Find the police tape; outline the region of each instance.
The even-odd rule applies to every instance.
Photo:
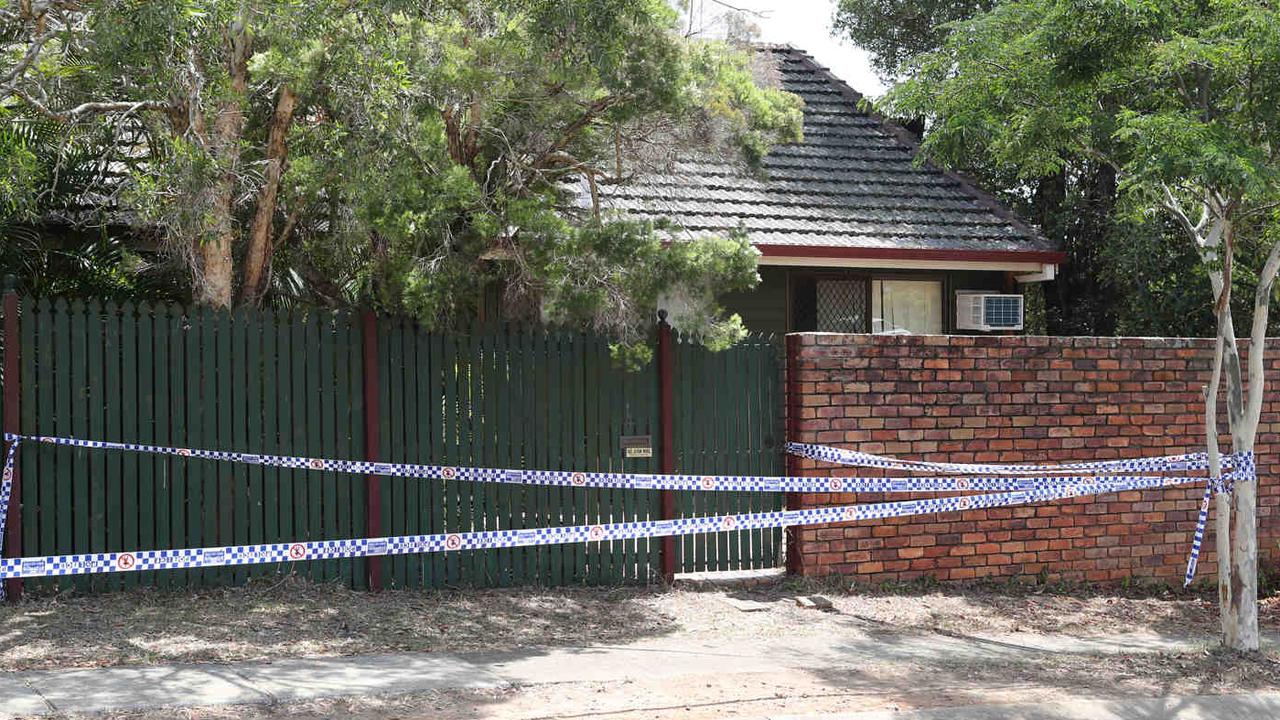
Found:
[[[912,461],[822,445],[792,442],[787,445],[788,453],[842,465],[922,472],[1009,476],[1075,473],[1094,474],[1116,472],[1172,472],[1201,471],[1209,469],[1209,459],[1205,452],[1141,458],[1055,464],[983,464]],[[1250,463],[1251,453],[1223,455],[1221,462],[1225,469]]]
[[[20,440],[13,440],[6,454],[3,469],[0,473],[0,542],[4,542],[7,519],[14,476],[14,469],[17,451],[20,444]],[[6,591],[4,585],[0,582],[0,600],[6,597]]]
[[[1233,491],[1235,482],[1248,482],[1256,480],[1256,469],[1252,453],[1245,453],[1240,456],[1241,460],[1234,469],[1223,473],[1220,477],[1211,477],[1207,482],[1193,535],[1192,544],[1184,579],[1184,587],[1189,586],[1194,578],[1197,568],[1209,512],[1210,500],[1215,493],[1229,494]]]
[[[1195,453],[1148,458],[1125,459],[1054,465],[994,465],[906,461],[895,458],[815,444],[789,443],[787,449],[792,454],[843,465],[924,472],[970,472],[980,474],[1013,475],[1050,472],[1147,472],[1151,471],[1168,472],[1206,470],[1211,469],[1207,453]],[[1220,476],[1208,478],[1197,519],[1184,578],[1184,588],[1194,580],[1206,528],[1211,497],[1216,493],[1230,493],[1236,482],[1256,481],[1256,466],[1252,451],[1221,456],[1220,466],[1227,471]]]
[[[1084,473],[1157,471],[1174,472],[1208,469],[1208,457],[1203,453],[1055,465],[1004,465],[910,461],[820,445],[790,443],[786,448],[793,454],[846,465],[921,472],[972,472],[996,477],[942,477],[882,478],[848,477],[816,478],[760,476],[670,475],[477,468],[325,459],[183,448],[58,437],[5,434],[10,443],[0,484],[0,535],[4,530],[17,448],[23,439],[54,445],[148,453],[294,469],[455,481],[553,485],[580,488],[650,489],[765,492],[853,493],[860,492],[1014,491],[1007,498],[1031,492],[1034,496],[1081,487],[1094,487],[1093,493],[1187,483],[1193,478],[1168,478],[1131,475],[1107,476],[1050,474],[1068,472]],[[1224,456],[1222,466],[1229,469],[1221,478],[1209,480],[1193,539],[1185,580],[1188,585],[1194,576],[1207,520],[1209,499],[1214,491],[1229,492],[1235,481],[1249,481],[1256,477],[1251,453]],[[925,502],[945,502],[956,498],[943,498]],[[1046,473],[1040,477],[1025,477],[1034,473]]]
[[[0,559],[0,579],[48,577],[89,574],[199,568],[520,547],[622,540],[871,520],[1018,505],[1126,490],[1153,489],[1191,482],[1195,478],[1179,477],[1135,478],[1122,487],[1090,481],[1056,487],[1005,493],[958,496],[870,504],[661,520],[649,520],[560,527],[459,532],[424,535],[309,541],[184,549],[143,550]]]
[[[60,446],[145,453],[301,470],[453,481],[546,485],[577,488],[700,491],[833,493],[877,492],[882,493],[970,491],[1016,491],[1068,485],[1091,479],[1118,484],[1142,478],[1135,475],[1094,478],[1090,475],[1027,477],[803,477],[625,473],[470,467],[330,459],[199,449],[45,436],[6,434],[5,438],[12,441],[25,440]]]

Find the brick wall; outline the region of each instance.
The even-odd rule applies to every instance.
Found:
[[[1001,462],[1092,460],[1203,450],[1202,386],[1207,382],[1211,341],[1186,339],[903,336],[876,336],[805,333],[788,336],[788,432],[791,440],[936,461]],[[1031,505],[802,528],[791,531],[791,570],[807,575],[846,574],[873,582],[931,576],[944,580],[1018,576],[1108,582],[1131,576],[1180,583],[1203,490],[1202,484],[1162,490],[1137,491]],[[1259,534],[1266,565],[1278,560],[1280,488],[1270,481],[1280,429],[1280,402],[1269,401],[1259,431]],[[796,494],[792,508],[908,499],[908,495]],[[812,476],[876,474],[792,457],[791,473]],[[1211,578],[1216,567],[1211,516],[1198,578]],[[1270,349],[1268,376],[1280,394],[1280,343]]]

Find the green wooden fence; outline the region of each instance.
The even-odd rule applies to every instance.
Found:
[[[344,313],[211,312],[206,309],[23,298],[21,322],[20,432],[239,451],[364,459],[365,371],[360,316]],[[659,429],[657,364],[636,373],[613,368],[606,339],[574,333],[495,327],[460,333],[429,333],[403,318],[377,319],[379,459],[387,461],[580,470],[657,471]],[[355,537],[367,536],[365,479],[355,476],[28,444],[21,452],[23,555],[36,555]],[[550,585],[646,581],[658,566],[659,541],[634,540],[384,558],[312,561],[291,566],[257,566],[96,576],[29,583],[29,587],[104,590],[145,584],[170,587],[226,585],[287,570],[360,588],[367,584],[366,562],[379,562],[388,587]],[[687,341],[674,343],[674,428],[677,470],[701,473],[780,474],[782,434],[779,345],[767,339],[751,339],[728,351],[715,354]],[[382,534],[392,535],[549,526],[659,517],[657,491],[560,488],[382,478]],[[780,531],[739,531],[678,539],[678,568],[687,571],[772,567],[779,563]],[[680,515],[781,508],[780,494],[689,493],[676,498]],[[654,459],[626,459],[618,439],[623,435],[652,435]]]

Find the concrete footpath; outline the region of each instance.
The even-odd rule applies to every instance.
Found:
[[[1193,651],[1210,643],[1141,636],[1086,639],[1038,636],[958,637],[924,633],[886,636],[808,637],[723,644],[673,644],[655,640],[623,646],[567,647],[465,655],[405,654],[250,662],[219,665],[175,665],[9,673],[0,676],[0,718],[241,704],[273,704],[333,697],[404,694],[446,690],[498,688],[572,682],[604,682],[713,674],[780,673],[823,666],[848,667],[867,657],[930,663],[961,660],[1015,662],[1050,653],[1088,654]],[[1018,718],[1033,720],[1092,718],[1280,718],[1280,692],[1237,696],[1214,696],[1121,700],[1085,700],[1034,706],[971,706],[922,711],[815,716],[793,715],[790,720],[821,717],[854,720],[906,720]],[[1267,644],[1279,646],[1273,636]]]
[[[1106,700],[1087,698],[1052,703],[1030,704],[978,705],[907,711],[877,711],[854,713],[831,713],[819,715],[774,715],[767,720],[1168,720],[1263,720],[1280,717],[1280,692],[1243,695],[1187,696],[1155,698],[1132,698]]]

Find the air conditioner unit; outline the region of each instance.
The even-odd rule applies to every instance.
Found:
[[[1015,294],[997,294],[978,291],[959,291],[956,297],[956,328],[963,330],[998,331],[1003,330],[1022,330],[1024,322],[1024,311],[1023,296]]]

